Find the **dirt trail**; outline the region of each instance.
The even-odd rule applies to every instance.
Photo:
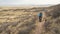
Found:
[[[36,23],[36,27],[35,34],[41,34],[41,33],[43,30],[44,20],[43,22],[39,22],[37,19]]]

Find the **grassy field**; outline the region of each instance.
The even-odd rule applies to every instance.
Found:
[[[36,7],[26,8],[22,8],[18,7],[20,8],[14,7],[16,8],[12,7],[0,7],[0,34],[33,34],[38,31],[35,31],[37,27],[38,30],[36,23],[37,25],[38,21],[37,23],[38,19],[38,18],[37,14],[42,11],[45,11],[42,9],[46,9],[48,11],[45,12],[46,16],[45,14],[46,18],[46,21],[44,23],[42,29],[43,27],[43,31],[39,34],[60,34],[60,9],[59,11],[60,5],[55,5],[57,6],[46,7],[42,8],[44,7],[39,8],[41,7]]]
[[[34,30],[36,26],[35,25],[36,21],[35,23],[36,19],[36,16],[38,12],[28,11],[27,10],[29,9],[23,9],[19,8],[21,9],[17,8],[13,8],[9,9],[11,8],[5,9],[7,8],[1,8],[0,13],[0,34],[29,34]],[[30,8],[29,10],[31,10]],[[35,10],[35,9],[34,8],[34,10]]]

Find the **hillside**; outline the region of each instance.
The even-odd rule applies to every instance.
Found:
[[[45,23],[44,24],[44,28],[43,26],[44,29],[42,33],[43,34],[60,34],[60,8],[59,10],[60,6],[60,3],[59,5],[51,6],[50,9],[51,7],[50,11],[44,12],[46,13],[46,17],[47,19]],[[51,9],[52,9],[52,10],[51,11]]]
[[[14,7],[16,8],[10,7],[12,8],[4,7],[0,7],[0,34],[60,34],[60,9],[59,11],[60,5],[55,5],[57,6],[44,7],[39,7],[25,8],[19,8],[21,7],[18,8]],[[43,14],[45,18],[45,20],[44,17],[42,22],[40,22],[38,20],[38,16],[36,15],[40,12],[41,12],[44,11],[42,12],[46,14],[45,15]],[[47,11],[45,13],[45,11],[46,9]],[[45,16],[46,16],[47,17],[45,17]],[[45,10],[44,10],[44,9],[45,9]]]

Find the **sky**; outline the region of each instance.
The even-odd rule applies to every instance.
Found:
[[[15,5],[13,6],[18,5],[42,5],[53,4],[60,4],[60,0],[0,0],[0,6],[11,5]]]

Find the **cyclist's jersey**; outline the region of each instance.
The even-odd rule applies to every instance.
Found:
[[[42,16],[42,13],[39,13],[38,16]]]

